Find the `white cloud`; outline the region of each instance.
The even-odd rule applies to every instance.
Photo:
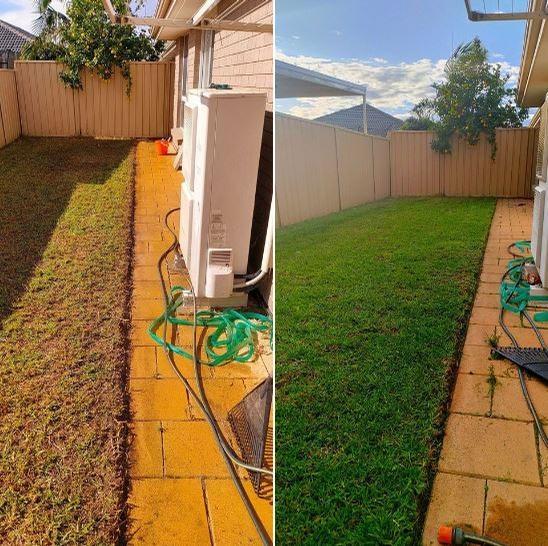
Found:
[[[505,55],[501,53],[493,53],[490,55],[494,58],[499,59],[504,59],[505,57]]]
[[[301,55],[294,56],[285,54],[278,50],[277,56],[280,60],[342,79],[366,86],[368,99],[375,106],[401,118],[406,118],[411,109],[421,98],[433,96],[432,83],[443,79],[443,71],[447,59],[436,60],[425,58],[411,62],[391,63],[379,57],[366,60],[352,59],[335,60]],[[330,97],[328,98],[308,98],[298,99],[298,105],[287,106],[287,102],[278,101],[276,106],[279,110],[310,119],[361,103],[361,98],[345,97]],[[510,85],[516,85],[519,73],[519,67],[510,65],[507,61],[498,62],[503,73],[510,73]]]
[[[332,34],[336,36],[341,36],[342,34],[342,32],[338,30],[330,30],[332,31],[328,31]]]
[[[292,38],[295,40],[299,40],[300,38],[301,37],[297,35],[293,35]]]

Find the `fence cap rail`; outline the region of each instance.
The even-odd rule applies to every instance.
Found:
[[[299,122],[308,123],[315,125],[324,127],[335,130],[349,133],[355,135],[368,137],[379,140],[384,141],[389,141],[389,137],[384,137],[377,135],[368,134],[358,131],[354,131],[350,129],[329,124],[325,122],[304,118],[290,114],[285,113],[276,111],[274,116],[277,118],[285,118],[295,120]]]

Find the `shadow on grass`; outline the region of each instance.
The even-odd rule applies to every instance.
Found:
[[[77,184],[104,184],[118,166],[127,156],[131,147],[131,142],[118,142],[108,147],[90,139],[48,138],[24,138],[13,143],[0,151],[0,325],[13,310],[32,277],[34,269],[41,259],[59,219],[63,214]]]

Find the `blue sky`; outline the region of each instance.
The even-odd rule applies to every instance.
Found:
[[[441,78],[444,64],[454,47],[478,35],[490,53],[490,61],[502,64],[504,71],[510,73],[513,82],[517,81],[525,26],[524,22],[493,22],[471,23],[467,18],[464,0],[337,0],[276,0],[276,38],[277,58],[348,80],[367,85],[370,103],[400,117],[405,117],[414,103],[431,92],[430,83]],[[306,117],[313,117],[357,103],[355,98],[324,98],[323,99],[279,100],[276,107]],[[500,0],[501,9],[511,5],[511,0]],[[497,0],[486,0],[487,7],[496,5]]]
[[[32,22],[36,19],[35,6],[33,0],[0,0],[0,18],[10,23],[32,32]],[[153,15],[158,0],[145,0],[144,4],[139,12],[142,15]],[[52,0],[53,7],[59,11],[66,12],[66,4],[65,0]]]

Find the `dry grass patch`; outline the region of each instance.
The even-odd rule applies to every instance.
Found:
[[[0,151],[0,322],[0,525],[0,542],[7,544],[103,544],[116,542],[123,527],[126,398],[125,389],[127,304],[132,208],[133,143],[76,139],[22,139]]]

